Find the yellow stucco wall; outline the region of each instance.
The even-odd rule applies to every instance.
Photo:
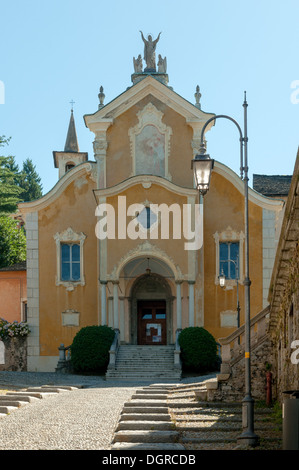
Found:
[[[51,204],[39,212],[39,241],[40,251],[39,260],[40,312],[40,355],[58,355],[58,347],[62,342],[66,346],[70,345],[75,334],[81,327],[98,323],[97,314],[97,240],[95,234],[95,218],[94,214],[96,203],[92,191],[94,184],[89,177],[80,177],[80,183],[76,182],[71,183],[61,195]],[[84,232],[86,239],[84,244],[85,286],[78,286],[69,293],[64,286],[56,286],[55,278],[56,274],[56,243],[53,237],[58,232],[62,232],[70,227],[76,232]],[[62,326],[62,312],[68,309],[73,309],[80,312],[80,327]]]
[[[205,321],[204,326],[217,338],[226,336],[233,332],[236,328],[220,327],[220,311],[237,311],[237,292],[236,285],[231,289],[222,289],[215,281],[216,270],[215,266],[216,254],[216,246],[213,234],[224,231],[230,226],[236,232],[244,231],[244,196],[236,189],[234,185],[221,175],[213,171],[210,189],[205,197],[204,222],[204,267],[205,289],[204,301],[205,307]],[[252,282],[250,291],[251,297],[251,318],[263,309],[262,285],[263,268],[262,237],[262,208],[249,201],[249,228],[250,278]],[[240,319],[240,324],[244,323],[244,285],[239,283]],[[245,258],[244,247],[244,243],[243,255]]]

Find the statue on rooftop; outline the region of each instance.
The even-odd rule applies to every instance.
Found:
[[[138,59],[133,58],[134,69],[135,73],[142,73],[142,58],[140,53],[137,58]]]
[[[161,31],[158,36],[155,40],[152,40],[152,36],[148,34],[148,39],[146,40],[143,35],[142,31],[140,31],[142,39],[144,43],[144,59],[146,63],[147,68],[152,70],[156,70],[156,60],[155,53],[156,45],[159,40],[161,33]]]
[[[158,60],[159,58],[158,63],[158,73],[166,73],[167,65],[167,61],[165,56],[164,60],[160,54],[159,53]]]

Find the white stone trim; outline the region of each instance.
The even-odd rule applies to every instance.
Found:
[[[129,188],[139,184],[141,184],[146,190],[154,184],[161,186],[173,193],[184,196],[190,196],[197,197],[198,191],[194,188],[188,188],[179,186],[172,182],[162,177],[154,175],[136,175],[127,179],[116,185],[108,188],[94,190],[94,194],[96,198],[98,203],[100,203],[100,197],[107,197],[116,195],[121,193]]]
[[[54,235],[54,239],[56,243],[56,266],[57,264],[56,273],[56,285],[59,286],[61,285],[65,287],[67,291],[72,291],[78,285],[85,286],[84,265],[83,247],[86,236],[83,232],[74,232],[71,226],[62,232],[58,232]],[[61,243],[79,243],[80,247],[80,281],[61,281]]]
[[[80,314],[81,313],[73,309],[69,309],[61,313],[62,322],[62,326],[79,326]]]
[[[145,242],[140,244],[135,248],[126,253],[118,262],[114,267],[110,275],[107,275],[107,280],[114,281],[119,280],[120,274],[125,265],[130,261],[136,258],[143,257],[154,257],[163,261],[173,271],[175,281],[180,281],[184,280],[184,277],[179,266],[173,261],[173,259],[162,250],[148,241],[146,240]]]
[[[38,212],[32,212],[27,215],[26,222],[27,248],[27,320],[30,330],[27,340],[27,363],[28,371],[32,371],[36,370],[32,365],[32,364],[40,354],[39,327],[39,252],[38,229]]]
[[[277,214],[273,211],[263,209],[263,309],[268,305],[268,298],[271,279],[275,258],[277,246],[277,235],[276,230]]]
[[[228,328],[237,327],[238,325],[238,314],[236,311],[230,310],[226,310],[228,311],[224,311],[220,312],[220,326],[223,328]]]
[[[127,89],[125,93],[123,93],[95,113],[93,114],[84,115],[84,120],[87,127],[92,131],[97,124],[102,121],[107,121],[112,118],[115,119],[136,104],[149,95],[153,96],[184,117],[185,117],[187,122],[199,121],[203,123],[216,114],[213,114],[204,112],[168,87],[149,75],[135,85]],[[214,121],[209,125],[207,130],[214,125]]]

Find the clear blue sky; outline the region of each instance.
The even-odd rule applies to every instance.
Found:
[[[5,87],[5,103],[0,105],[0,134],[12,138],[9,147],[2,148],[2,154],[15,156],[20,166],[27,157],[32,159],[42,179],[44,192],[48,192],[58,180],[58,170],[54,168],[52,152],[63,150],[70,116],[71,100],[75,100],[74,113],[80,149],[89,153],[89,158],[93,160],[93,134],[84,126],[83,115],[97,111],[99,86],[103,85],[106,104],[132,85],[133,58],[144,51],[139,29],[146,35],[150,33],[155,37],[162,31],[156,53],[167,57],[169,84],[181,96],[193,103],[196,85],[200,85],[202,111],[231,115],[243,127],[243,91],[247,90],[249,143],[248,148],[250,185],[253,173],[266,174],[292,174],[299,143],[299,104],[291,103],[292,83],[299,79],[299,0],[272,1],[268,0],[237,1],[165,0],[139,1],[65,0],[0,0],[0,81]],[[236,127],[228,120],[219,120],[207,136],[209,154],[239,173],[239,137]],[[191,171],[189,164],[185,171]]]

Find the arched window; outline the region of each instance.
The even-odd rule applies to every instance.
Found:
[[[66,172],[73,168],[75,165],[75,164],[70,162],[66,164],[65,167],[65,172]]]

